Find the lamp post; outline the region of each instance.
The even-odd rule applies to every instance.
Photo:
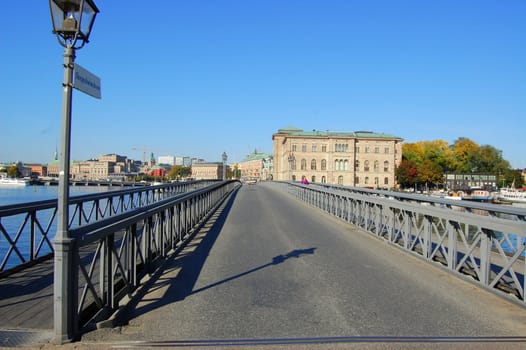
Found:
[[[295,158],[293,153],[292,153],[288,156],[289,168],[289,175],[292,181],[292,170],[294,170],[296,169],[293,169],[294,161],[295,163]]]
[[[78,332],[77,301],[77,265],[75,261],[75,240],[69,236],[68,228],[69,212],[69,189],[71,122],[71,109],[75,50],[82,48],[88,41],[95,18],[99,11],[92,0],[49,0],[53,31],[60,45],[64,47],[64,70],[60,159],[57,218],[57,231],[53,241],[55,250],[54,255],[54,342],[63,343],[72,341],[76,336]]]
[[[223,152],[222,157],[223,166],[222,171],[222,180],[225,181],[226,179],[226,168],[227,156],[226,152]]]

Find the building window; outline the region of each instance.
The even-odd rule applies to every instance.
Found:
[[[322,152],[327,152],[327,146],[326,145],[322,145]]]
[[[326,177],[324,176],[322,176],[321,181],[322,183],[326,183]]]
[[[340,167],[340,163],[339,160],[335,160],[335,164],[334,168],[336,171],[340,170],[339,167]]]
[[[335,144],[335,152],[348,152],[349,148],[349,145],[347,144]]]
[[[317,160],[313,159],[311,161],[311,170],[316,170],[316,164],[317,166],[316,162],[316,161]]]
[[[358,185],[360,181],[360,179],[357,175],[355,178],[355,185]]]
[[[369,177],[365,177],[365,182],[364,182],[366,186],[369,182]]]
[[[348,170],[348,160],[345,160],[343,164],[343,170],[346,171]]]
[[[374,163],[374,171],[377,172],[379,171],[379,161],[375,160]]]
[[[317,145],[312,145],[312,152],[317,152]]]
[[[307,168],[307,164],[306,166],[307,162],[306,164],[306,159],[302,159],[301,162],[301,170],[306,170]]]
[[[375,153],[379,153],[380,152],[380,148],[379,147],[375,147],[374,152]]]
[[[293,158],[290,163],[291,169],[292,170],[296,170],[296,160],[297,159]]]
[[[297,146],[298,145],[294,144],[292,146],[292,152],[296,152],[297,150]]]
[[[388,161],[384,161],[384,172],[388,172],[389,170],[389,163]]]
[[[375,177],[374,180],[374,185],[377,186],[378,186],[379,182],[379,178],[377,177]]]
[[[292,181],[296,181],[296,175],[292,175]]]
[[[355,162],[354,171],[359,171],[360,164],[359,160],[356,160]]]
[[[326,167],[327,163],[325,159],[322,159],[321,162],[321,170],[327,170]]]
[[[302,146],[302,152],[306,152],[307,150],[307,146],[308,145],[304,144]]]
[[[389,184],[389,180],[388,177],[385,177],[384,180],[384,185],[388,185]]]
[[[340,175],[338,178],[338,185],[343,185],[343,176]]]
[[[367,172],[369,171],[369,161],[367,160],[365,161],[364,162],[364,171]]]
[[[390,149],[388,148],[390,147],[385,147],[384,149],[384,153],[387,154],[389,154]]]
[[[369,146],[366,146],[365,149],[365,153],[369,153]]]
[[[355,151],[356,153],[360,153],[360,147],[358,146],[356,146]]]
[[[316,182],[316,176],[313,175],[311,178],[311,182],[314,182],[312,183]]]

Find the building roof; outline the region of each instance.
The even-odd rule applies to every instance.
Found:
[[[255,151],[252,153],[246,156],[241,162],[245,162],[264,159],[272,157],[272,154],[264,153],[259,153]]]
[[[301,129],[294,127],[287,127],[278,130],[277,134],[286,134],[290,136],[313,137],[320,137],[335,138],[339,137],[346,138],[363,138],[386,139],[397,139],[402,140],[402,138],[397,136],[392,135],[383,133],[378,133],[370,131],[357,131],[353,132],[337,131],[323,131],[319,130],[305,131]]]

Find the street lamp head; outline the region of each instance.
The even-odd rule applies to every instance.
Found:
[[[72,47],[77,49],[83,47],[85,43],[89,42],[89,38],[96,16],[99,11],[93,0],[49,0],[53,29],[53,33],[57,35],[57,38],[60,44],[65,47]]]
[[[223,152],[222,157],[223,162],[226,162],[227,160],[227,156],[226,152]]]

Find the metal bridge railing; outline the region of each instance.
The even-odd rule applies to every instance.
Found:
[[[143,277],[154,269],[160,261],[189,238],[194,231],[221,203],[226,197],[240,186],[239,181],[215,182],[215,184],[148,205],[70,230],[72,242],[68,244],[69,257],[71,269],[62,276],[55,276],[55,341],[62,342],[72,341],[78,333],[80,327],[107,319],[118,307],[124,296],[129,295],[139,286]]]
[[[54,249],[51,241],[56,231],[57,199],[3,206],[0,206],[0,276],[4,275],[44,259],[50,258]],[[69,214],[69,227],[74,228],[89,224],[119,214],[131,211],[190,191],[208,186],[217,181],[195,181],[168,184],[156,186],[146,186],[129,189],[72,197],[70,201]]]
[[[483,287],[516,300],[526,307],[525,288],[525,279],[526,265],[525,260],[526,228],[526,209],[488,204],[473,203],[465,201],[452,201],[422,196],[408,198],[407,195],[398,196],[396,192],[349,189],[338,186],[301,185],[294,183],[279,183],[293,195],[303,201],[345,221],[351,223],[380,238],[430,262],[437,262],[450,271],[464,278],[469,277]]]

